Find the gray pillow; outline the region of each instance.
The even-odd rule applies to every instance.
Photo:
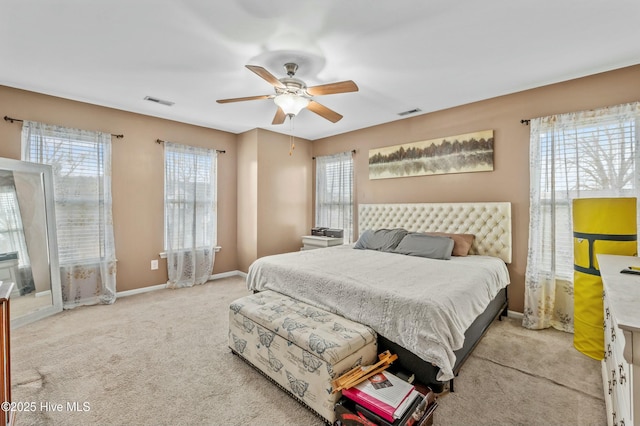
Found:
[[[454,243],[453,239],[446,237],[428,235],[421,233],[408,233],[392,252],[396,253],[429,258],[446,260],[450,259],[452,254]]]
[[[355,249],[366,249],[371,250],[386,251],[388,252],[393,251],[400,242],[409,232],[404,229],[399,228],[397,229],[389,229],[367,230],[363,233],[357,241],[354,246]]]

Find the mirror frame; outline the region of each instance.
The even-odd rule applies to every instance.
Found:
[[[11,329],[13,329],[44,318],[62,311],[63,307],[58,252],[54,197],[53,178],[52,169],[50,165],[29,162],[5,158],[0,158],[0,170],[4,170],[16,172],[40,174],[42,184],[44,192],[47,238],[47,246],[52,302],[51,306],[41,308],[29,313],[16,318],[10,318]]]

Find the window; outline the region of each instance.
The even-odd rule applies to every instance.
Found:
[[[216,224],[217,220],[216,205],[216,164],[217,158],[215,150],[193,147],[165,142],[165,249],[182,250],[187,249],[213,247],[216,243]]]
[[[343,229],[344,233],[344,243],[351,243],[353,239],[353,173],[354,175],[352,152],[346,152],[338,154],[316,157],[316,187],[315,226]]]
[[[580,198],[638,197],[638,183],[640,178],[638,158],[638,127],[640,123],[640,102],[592,110],[539,118],[531,120],[530,153],[530,213],[528,254],[525,277],[525,290],[523,326],[535,329],[552,327],[573,333],[574,309],[573,225],[572,216],[573,199]]]
[[[23,160],[51,165],[53,173],[57,238],[60,266],[86,264],[115,259],[111,213],[111,201],[110,184],[111,144],[110,135],[100,133],[30,122],[25,122],[23,126]]]
[[[638,195],[637,188],[638,174],[636,163],[637,120],[629,117],[603,117],[599,120],[587,120],[584,124],[578,123],[570,128],[564,126],[549,128],[542,127],[540,133],[540,192],[541,212],[545,221],[543,228],[555,227],[555,239],[545,242],[543,264],[555,263],[556,277],[571,281],[573,277],[573,247],[572,200],[578,198],[619,197],[634,197]]]
[[[2,213],[0,216],[0,253],[7,253],[18,252],[19,267],[28,267],[30,263],[28,255],[18,200],[12,176],[11,181],[4,185],[0,185],[0,210]],[[2,177],[6,179],[11,176]],[[9,175],[13,174],[9,171]]]

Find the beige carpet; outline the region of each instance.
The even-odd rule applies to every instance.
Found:
[[[228,305],[231,301],[248,293],[242,279],[233,277],[189,289],[156,291],[119,299],[114,305],[78,308],[14,330],[11,336],[13,400],[22,402],[30,411],[17,413],[17,425],[322,425],[321,421],[231,353],[227,346]],[[581,355],[572,346],[572,335],[550,330],[535,332],[521,328],[516,320],[495,322],[455,381],[456,392],[440,396],[435,425],[606,425],[598,362]]]

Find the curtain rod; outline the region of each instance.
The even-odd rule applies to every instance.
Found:
[[[11,123],[18,122],[22,122],[25,120],[13,118],[6,116],[4,116],[4,120],[9,122]],[[111,136],[120,139],[124,137],[124,135],[122,134],[111,134]]]
[[[520,122],[522,124],[529,125],[531,120],[529,119],[521,119]]]
[[[356,154],[356,149],[352,149],[351,152],[352,154]],[[316,158],[317,157],[312,157],[312,160],[315,160]]]
[[[167,141],[165,141],[160,139],[156,139],[155,143],[156,142],[157,144],[161,144],[163,143]],[[222,154],[226,153],[226,150],[220,150],[216,149],[217,154],[218,153],[222,153]]]

